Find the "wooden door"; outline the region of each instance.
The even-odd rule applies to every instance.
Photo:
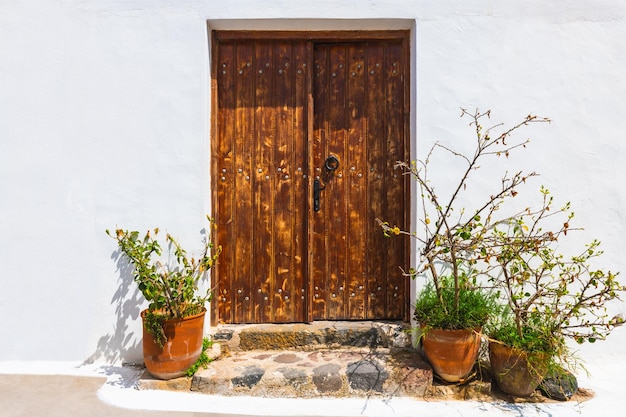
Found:
[[[406,177],[393,168],[396,160],[406,160],[407,116],[406,36],[369,40],[359,39],[337,42],[296,33],[272,38],[245,33],[217,32],[214,45],[214,102],[212,161],[213,209],[217,224],[216,241],[224,248],[214,272],[215,293],[213,317],[224,323],[261,323],[306,322],[314,320],[408,319],[408,282],[399,269],[407,264],[407,242],[402,238],[386,239],[374,220],[378,217],[402,227],[406,226],[407,202]]]

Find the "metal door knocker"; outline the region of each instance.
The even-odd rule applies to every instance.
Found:
[[[328,183],[332,177],[334,172],[338,169],[339,165],[339,159],[334,155],[329,155],[324,162],[325,173],[322,176],[324,183]],[[313,195],[313,208],[316,213],[320,210],[320,203],[321,191],[325,189],[325,188],[319,178],[314,180]]]
[[[339,166],[339,160],[335,155],[331,155],[326,158],[324,165],[326,170],[330,173],[334,172]]]

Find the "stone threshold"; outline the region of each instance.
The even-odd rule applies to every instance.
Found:
[[[433,374],[432,369],[419,350],[412,347],[409,326],[403,323],[371,322],[317,322],[312,324],[262,325],[225,325],[212,330],[212,337],[215,342],[210,356],[217,358],[205,369],[201,369],[193,376],[164,381],[153,378],[146,372],[136,383],[137,389],[186,391],[214,395],[235,396],[239,395],[276,398],[409,397],[426,400],[449,400],[500,401],[512,403],[536,403],[557,402],[543,396],[538,392],[527,398],[518,398],[502,393],[491,382],[488,369],[480,366],[466,384],[450,384],[441,382]],[[584,401],[593,397],[593,392],[581,388],[570,401]]]

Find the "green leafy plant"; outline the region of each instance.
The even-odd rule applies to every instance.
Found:
[[[550,359],[565,363],[572,359],[566,340],[571,339],[579,343],[604,339],[616,325],[623,323],[623,319],[618,316],[610,317],[606,305],[613,300],[619,300],[622,292],[626,290],[617,279],[618,274],[608,270],[596,269],[591,265],[603,254],[598,240],[592,240],[573,256],[567,256],[557,250],[557,246],[572,230],[571,223],[574,216],[568,203],[559,209],[553,209],[554,201],[548,190],[542,187],[543,202],[538,210],[528,209],[494,228],[491,235],[498,249],[490,259],[500,267],[494,270],[493,282],[501,288],[507,307],[508,314],[492,332],[491,337],[506,344],[528,352],[542,352]]]
[[[473,328],[481,328],[486,325],[490,317],[498,314],[500,307],[496,293],[474,285],[468,279],[466,275],[461,275],[458,291],[455,291],[454,280],[450,277],[440,277],[440,292],[435,291],[434,282],[428,282],[417,296],[414,311],[416,321],[427,327],[454,330]],[[455,302],[455,295],[458,295],[458,303]]]
[[[199,357],[193,365],[186,371],[186,376],[191,377],[201,368],[206,369],[212,360],[208,357],[207,350],[212,347],[213,342],[208,337],[203,337],[202,352]]]
[[[162,326],[163,320],[187,317],[202,312],[212,297],[212,292],[209,288],[205,293],[199,293],[199,282],[205,278],[207,272],[217,261],[221,248],[215,248],[208,235],[211,231],[206,232],[202,253],[198,258],[190,257],[173,236],[168,233],[165,237],[167,252],[163,251],[161,244],[158,240],[159,229],[148,230],[142,238],[139,232],[117,228],[114,232],[106,231],[109,236],[116,240],[119,249],[133,267],[134,281],[149,304],[146,316],[146,329],[155,336],[155,340],[162,346],[166,340]],[[207,217],[211,226],[213,220]]]
[[[404,233],[412,236],[419,242],[420,262],[417,268],[412,268],[404,274],[413,278],[425,276],[436,296],[436,306],[442,317],[465,310],[463,295],[467,293],[467,286],[471,281],[473,291],[484,290],[488,292],[489,263],[481,265],[482,269],[476,268],[477,264],[498,249],[497,244],[488,234],[500,222],[508,219],[500,210],[505,201],[516,196],[516,188],[537,174],[518,172],[511,174],[507,172],[488,190],[481,189],[479,194],[474,195],[475,204],[471,207],[465,207],[461,196],[471,185],[470,179],[486,158],[506,158],[516,149],[525,147],[529,140],[510,142],[512,135],[519,129],[533,123],[549,122],[550,119],[529,115],[506,130],[499,124],[485,130],[480,123],[480,118],[490,118],[490,111],[472,113],[462,108],[461,117],[469,117],[475,132],[475,145],[473,154],[465,155],[438,142],[430,149],[425,160],[417,160],[409,163],[400,161],[396,164],[415,180],[419,186],[421,197],[421,226],[414,232],[406,232],[379,219],[379,223],[387,237]],[[444,195],[439,194],[438,188],[431,178],[431,162],[435,151],[443,151],[458,161],[445,166],[448,172],[458,169],[458,179],[452,182],[451,193]],[[427,314],[419,314],[424,321],[428,319]],[[452,326],[463,327],[462,323],[458,321]],[[472,327],[473,320],[469,320],[466,327]],[[435,179],[442,178],[435,175]]]

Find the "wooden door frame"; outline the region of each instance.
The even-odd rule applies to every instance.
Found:
[[[366,41],[396,40],[402,43],[406,63],[402,69],[404,93],[403,138],[403,153],[408,159],[410,155],[410,88],[411,84],[410,45],[410,30],[391,30],[325,31],[257,31],[235,30],[211,30],[210,71],[211,105],[210,124],[211,150],[210,163],[212,209],[217,199],[215,181],[219,176],[217,164],[213,164],[217,134],[218,90],[217,81],[219,41],[236,40],[270,40],[293,39],[306,40],[308,56],[307,66],[313,67],[313,47],[316,42],[332,43]],[[309,166],[313,166],[313,153],[311,148],[314,134],[313,111],[313,81],[312,72],[308,70],[306,83],[307,87],[307,118],[307,155]],[[313,321],[313,281],[310,277],[311,252],[308,248],[304,267],[307,278],[305,316],[308,322]],[[407,206],[404,212],[405,226],[410,227],[410,194],[409,177],[405,176],[405,197]],[[216,326],[219,322],[218,302],[211,302],[211,325]],[[313,212],[310,208],[311,199],[307,197],[305,205],[307,213],[305,228],[313,222]],[[408,278],[404,283],[405,302],[410,305],[410,282]],[[211,283],[218,282],[219,261],[211,271]],[[306,195],[311,196],[313,175],[308,175]],[[406,244],[404,258],[409,262],[411,244]],[[410,309],[406,306],[404,321],[410,323]],[[311,247],[312,234],[308,233],[307,248]]]

